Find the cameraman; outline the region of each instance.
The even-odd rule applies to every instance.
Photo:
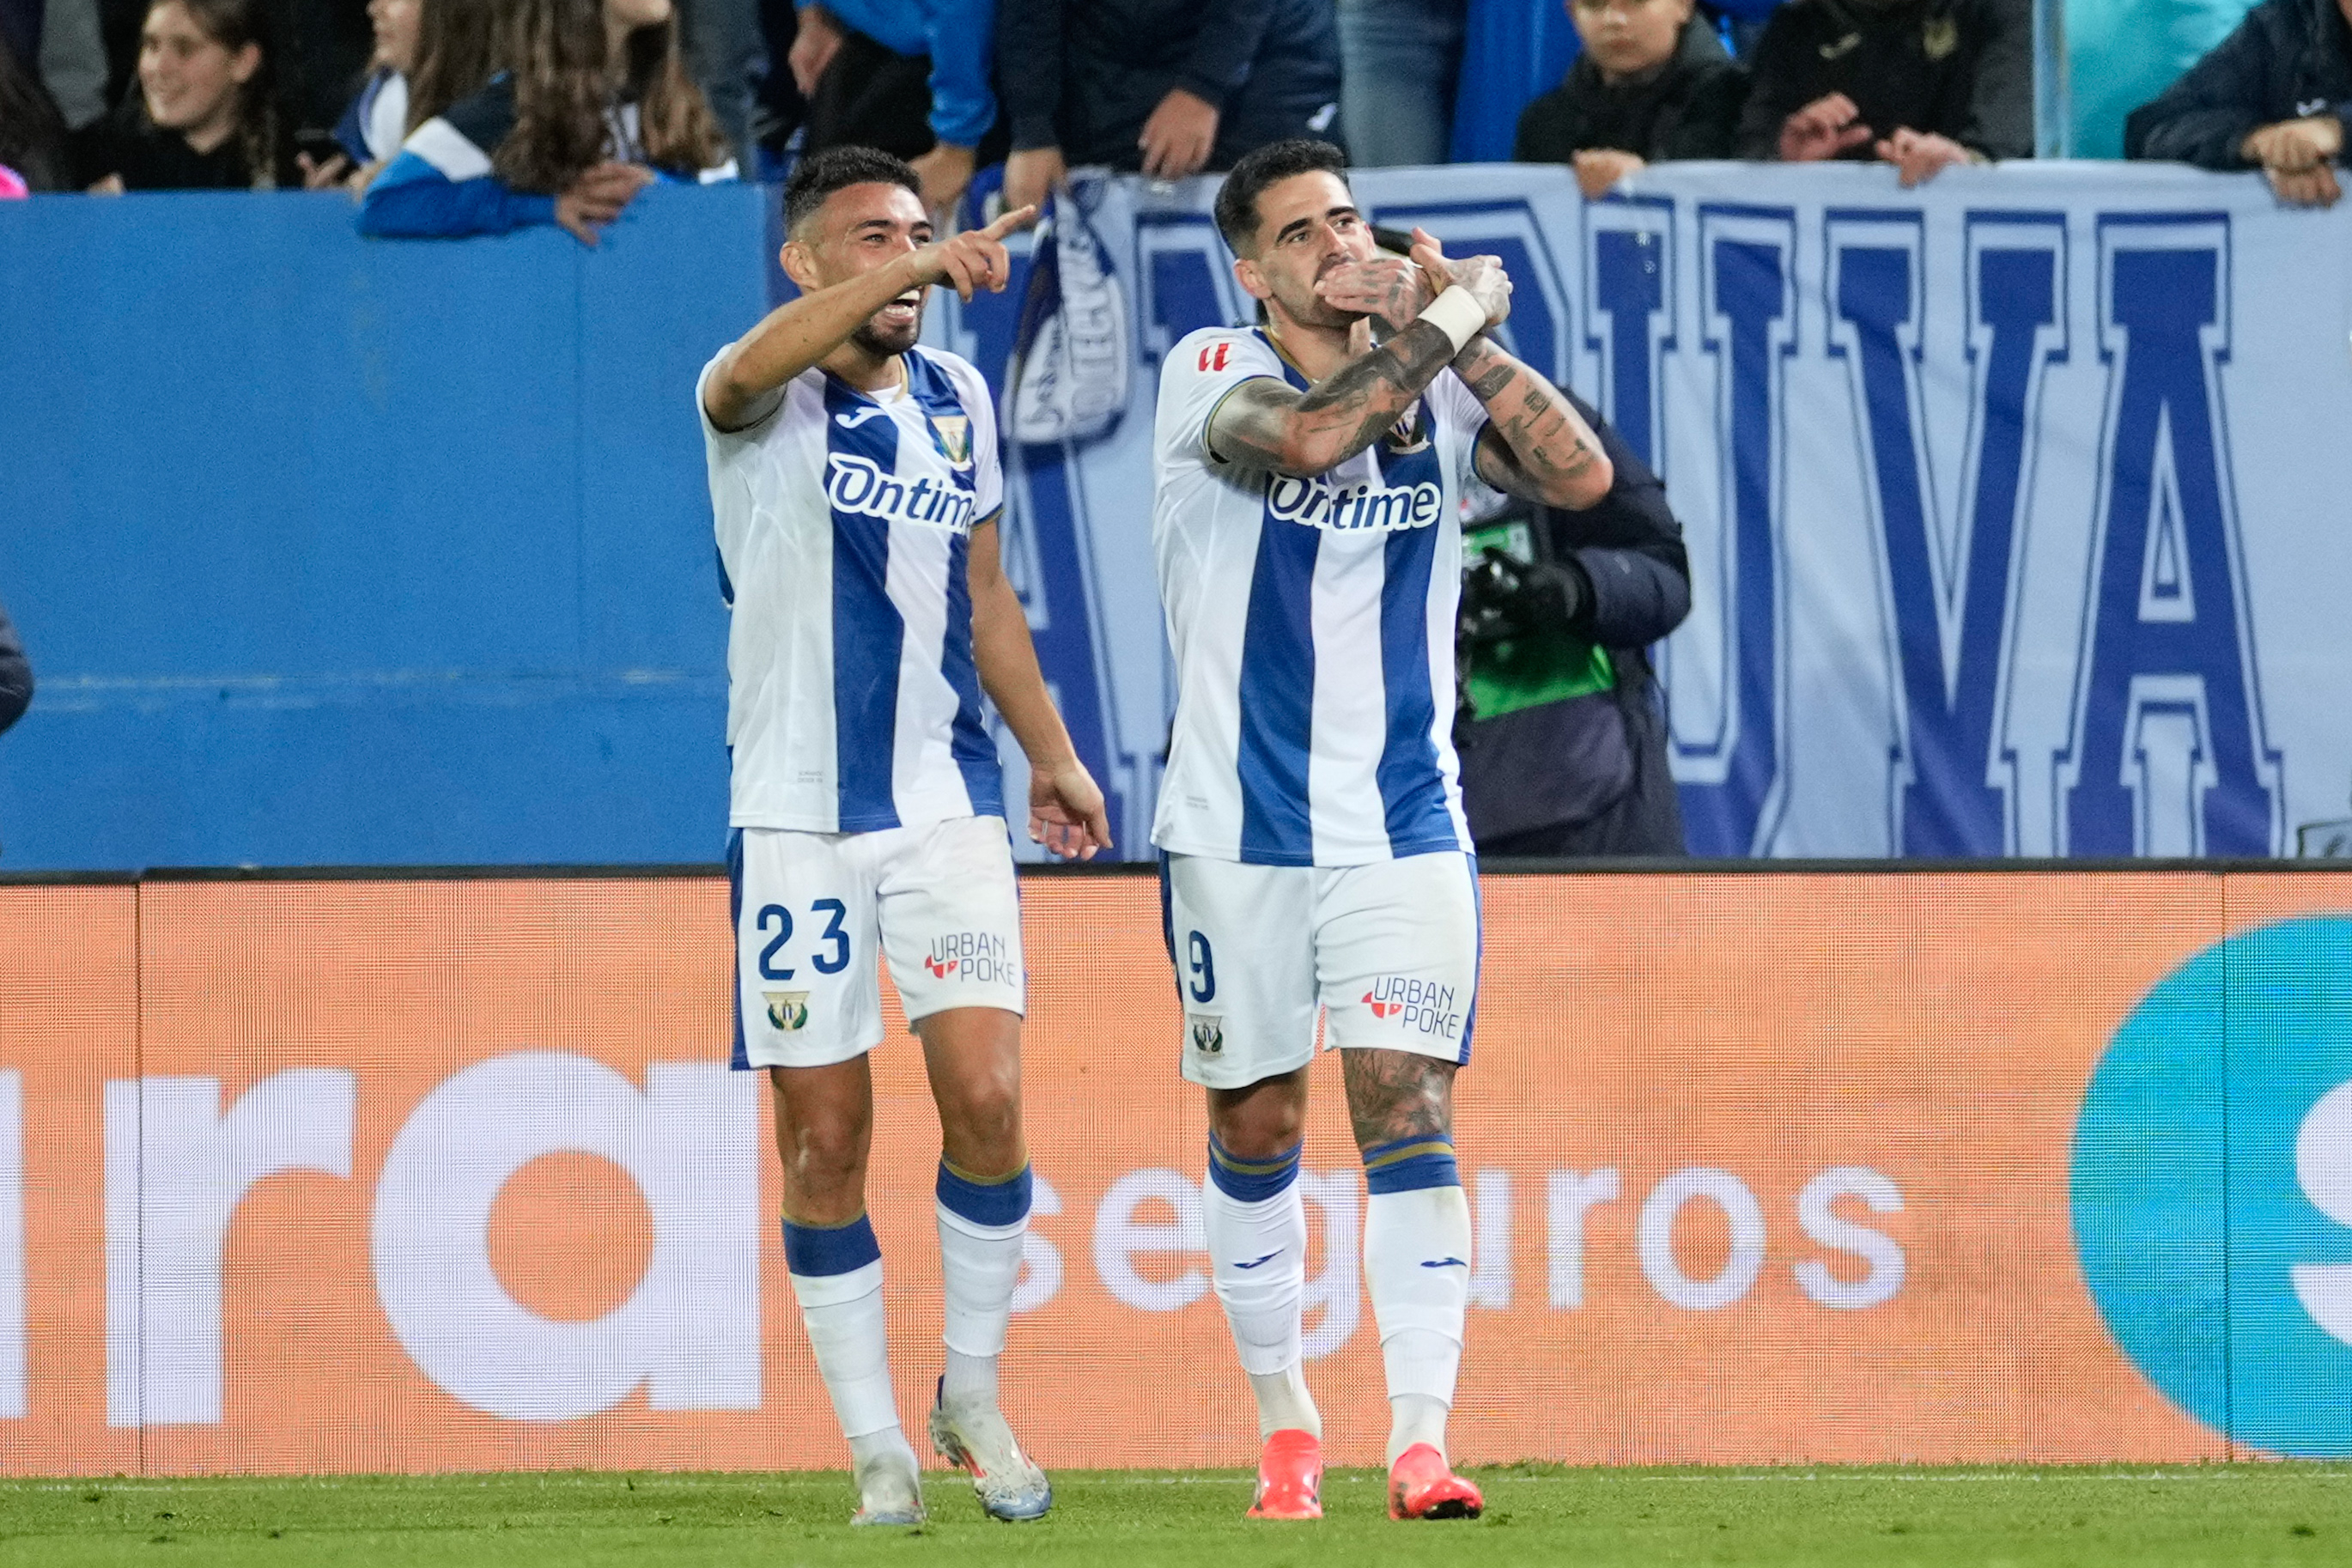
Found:
[[[1671,856],[1685,853],[1678,801],[1670,769],[1663,693],[1643,650],[1680,625],[1691,607],[1687,554],[1660,480],[1589,404],[1561,389],[1599,436],[1616,478],[1605,499],[1576,513],[1506,501],[1466,531],[1458,659],[1462,691],[1455,733],[1466,815],[1479,855],[1490,857]]]

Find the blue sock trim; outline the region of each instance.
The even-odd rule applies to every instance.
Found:
[[[943,1159],[940,1162],[935,1190],[939,1204],[950,1212],[976,1225],[996,1227],[1016,1224],[1030,1214],[1034,1182],[1031,1167],[1025,1163],[1016,1173],[998,1178],[978,1178],[955,1168]]]
[[[1366,1148],[1362,1152],[1369,1192],[1377,1194],[1461,1184],[1451,1136],[1431,1132]]]
[[[1238,1202],[1257,1203],[1277,1196],[1296,1181],[1303,1148],[1303,1140],[1266,1160],[1245,1160],[1232,1154],[1212,1132],[1209,1141],[1209,1177],[1218,1189]]]
[[[827,1226],[798,1224],[786,1217],[782,1223],[783,1240],[789,1273],[804,1277],[835,1276],[853,1272],[880,1258],[878,1244],[868,1216],[863,1214],[841,1226]]]

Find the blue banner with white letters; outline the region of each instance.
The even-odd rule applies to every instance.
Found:
[[[1454,252],[1498,254],[1514,277],[1513,351],[1595,402],[1665,479],[1692,551],[1695,611],[1660,654],[1691,849],[1717,856],[2268,856],[2342,826],[2352,769],[2339,584],[2352,577],[2351,214],[2281,210],[2258,179],[2168,168],[2056,165],[1954,170],[1911,192],[1883,168],[1687,164],[1647,172],[1612,200],[1585,204],[1563,170],[1500,166],[1364,172],[1355,194],[1381,224],[1427,226]],[[1249,313],[1208,212],[1214,184],[1094,180],[1079,193],[1122,280],[1137,351],[1128,416],[1099,439],[1013,450],[1006,551],[1031,605],[1045,664],[1085,753],[1112,793],[1128,851],[1146,842],[1171,703],[1150,552],[1152,412],[1160,355],[1188,331]],[[934,309],[929,333],[1000,374],[1022,290]]]

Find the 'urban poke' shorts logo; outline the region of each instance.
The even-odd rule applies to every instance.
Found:
[[[804,1028],[809,1017],[808,1001],[810,993],[805,991],[791,992],[772,991],[763,993],[766,1002],[766,1013],[772,1026],[780,1031],[795,1032]]]
[[[923,963],[933,979],[1019,985],[1022,978],[1012,959],[1010,942],[1002,935],[982,931],[964,931],[933,939]]]
[[[1465,1016],[1457,1004],[1458,988],[1412,977],[1382,976],[1360,998],[1379,1021],[1396,1020],[1405,1030],[1451,1040],[1458,1037]]]
[[[2297,919],[2234,935],[2199,952],[2158,983],[2118,1028],[2092,1077],[2074,1134],[2070,1207],[2083,1277],[2116,1342],[2147,1380],[2180,1408],[2243,1445],[2298,1458],[2352,1456],[2352,919]]]

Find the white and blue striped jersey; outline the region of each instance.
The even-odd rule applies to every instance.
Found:
[[[711,426],[698,385],[723,589],[730,605],[729,742],[731,757],[730,823],[736,826],[853,834],[1003,812],[999,760],[982,721],[967,569],[971,531],[998,514],[1003,489],[992,405],[981,373],[957,355],[916,347],[905,354],[906,389],[868,395],[814,368],[788,384],[772,412],[739,433]]]
[[[1255,329],[1213,329],[1188,335],[1162,363],[1156,429],[1154,537],[1159,582],[1176,670],[1178,705],[1152,837],[1166,851],[1270,866],[1349,866],[1436,851],[1471,850],[1451,735],[1454,707],[1454,636],[1461,574],[1460,504],[1486,411],[1450,369],[1425,391],[1402,439],[1391,437],[1324,475],[1298,479],[1225,462],[1209,451],[1206,429],[1219,402],[1244,380],[1270,376],[1303,392],[1308,384]]]

